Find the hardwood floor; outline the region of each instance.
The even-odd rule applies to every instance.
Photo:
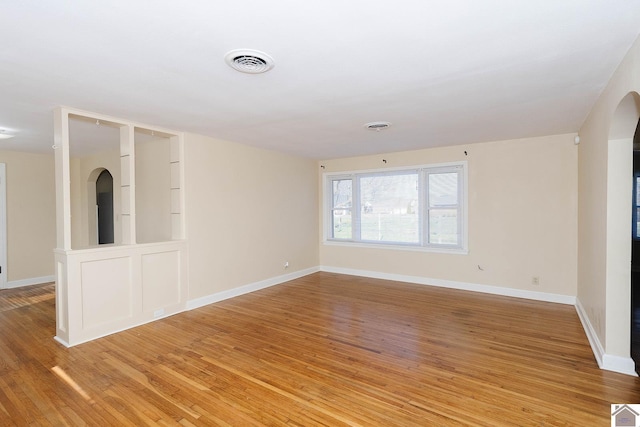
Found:
[[[598,369],[574,308],[568,306],[326,273],[317,273],[304,278],[185,313],[66,350],[53,340],[55,315],[51,286],[0,292],[0,301],[12,297],[14,305],[0,303],[0,425],[120,425],[249,426],[272,425],[311,426],[501,426],[610,425],[610,403],[640,403],[640,379]],[[26,292],[32,292],[33,304],[24,304]]]
[[[42,285],[20,288],[4,290],[0,291],[0,312],[11,310],[17,308],[35,304],[42,301],[55,299],[54,291],[55,287],[54,282]]]

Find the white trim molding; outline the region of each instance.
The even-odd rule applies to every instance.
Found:
[[[8,289],[21,287],[34,285],[47,283],[55,281],[55,275],[50,276],[44,276],[24,279],[9,281],[8,280],[6,288]]]
[[[579,299],[576,299],[576,311],[581,322],[595,357],[599,367],[603,369],[604,348],[602,346],[596,332],[591,323]]]
[[[8,267],[7,256],[8,246],[7,242],[8,238],[7,231],[7,203],[6,168],[6,163],[0,163],[0,268],[2,269],[0,272],[0,289],[5,289],[9,288],[8,279]]]
[[[633,376],[638,376],[635,370],[635,364],[631,357],[625,357],[607,354],[604,349],[592,324],[591,323],[587,314],[579,299],[576,298],[576,311],[582,324],[598,365],[602,369],[620,373]]]
[[[351,275],[403,282],[461,290],[528,299],[570,305],[575,305],[576,300],[575,296],[539,292],[494,286],[429,278],[418,276],[414,276],[384,273],[371,271],[321,266],[320,271],[342,274]]]
[[[187,310],[191,310],[228,299],[243,295],[299,278],[319,271],[318,266],[306,269],[252,283],[235,288],[187,301],[186,308]]]

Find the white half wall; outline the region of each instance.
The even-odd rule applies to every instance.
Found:
[[[184,240],[158,243],[104,247],[82,250],[55,250],[58,276],[56,280],[57,329],[55,339],[67,346],[72,346],[174,314],[185,310],[188,292],[187,245]]]

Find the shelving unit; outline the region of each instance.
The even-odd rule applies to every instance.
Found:
[[[68,347],[185,310],[188,293],[187,274],[188,259],[185,225],[183,184],[184,180],[183,137],[181,133],[143,125],[111,117],[59,106],[54,114],[56,181],[57,247],[54,252],[56,261],[56,306],[57,316],[56,339]],[[69,119],[90,120],[119,128],[119,186],[120,198],[119,209],[113,215],[121,221],[121,244],[99,245],[73,249],[71,244],[72,222],[71,197],[82,197],[78,194],[72,195],[69,138]],[[170,182],[168,191],[170,198],[170,211],[163,214],[171,217],[171,230],[166,230],[165,236],[171,235],[170,240],[139,244],[136,229],[136,134],[142,133],[169,138],[170,149],[168,171]],[[84,181],[74,188],[83,187],[87,191],[86,177],[74,177]]]

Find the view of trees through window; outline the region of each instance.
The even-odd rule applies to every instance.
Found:
[[[351,212],[352,206],[352,179],[339,179],[332,181],[332,214],[333,236],[338,239],[352,239],[352,216]]]
[[[360,219],[361,240],[370,241],[411,243],[419,243],[420,229],[418,219],[418,172],[407,174],[363,176],[359,180],[361,214]]]
[[[436,244],[449,244],[454,245],[458,243],[458,209],[455,208],[458,204],[458,173],[428,173],[429,223],[429,243]]]
[[[461,217],[462,213],[460,196],[462,165],[453,167],[358,174],[330,177],[331,199],[330,213],[331,229],[328,238],[333,240],[406,244],[412,245],[460,247],[462,243]]]

